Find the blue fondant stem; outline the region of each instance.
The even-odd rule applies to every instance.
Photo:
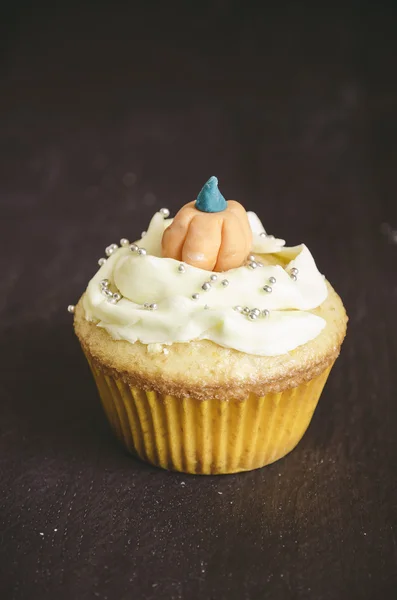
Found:
[[[217,177],[213,176],[205,183],[198,196],[195,205],[197,209],[203,212],[212,213],[221,212],[227,208],[227,202],[219,190]]]

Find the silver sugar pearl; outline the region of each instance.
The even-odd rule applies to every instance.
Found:
[[[101,279],[100,285],[105,288],[109,286],[109,280],[107,279],[103,279],[102,281]]]
[[[187,270],[186,269],[184,264],[180,264],[178,267],[178,271],[181,273],[183,273]]]
[[[205,310],[208,310],[210,308],[209,305],[206,304],[204,307]]]
[[[111,304],[116,304],[118,302],[113,296],[108,298],[108,302]]]
[[[167,219],[170,215],[170,213],[169,209],[165,208],[161,208],[159,212],[164,217],[162,218]]]
[[[75,311],[75,305],[68,305],[67,309],[69,313],[73,314]]]
[[[141,238],[145,237],[147,233],[146,231],[142,231],[141,236]]]
[[[146,249],[142,248],[139,248],[138,251],[138,255],[139,255],[143,256],[147,254],[147,253]]]
[[[260,235],[260,237],[266,238],[267,236],[266,232],[262,232],[258,235]]]
[[[209,282],[205,282],[202,286],[202,289],[205,291],[209,291],[211,288],[211,284]]]
[[[254,261],[254,263],[256,259],[254,255],[252,254],[251,253],[248,257],[249,262],[250,261]]]
[[[120,246],[123,247],[127,247],[129,244],[129,240],[125,238],[121,238],[123,239],[120,239]]]
[[[117,302],[121,300],[121,296],[120,294],[116,292],[116,293],[113,294],[113,299]]]
[[[257,315],[255,316],[259,316],[261,311],[259,309],[255,308],[251,310],[251,313]]]
[[[250,312],[248,316],[249,319],[253,320],[257,319],[258,315],[254,314],[256,313]]]
[[[150,305],[149,303],[144,303],[143,305],[144,309],[148,309]]]
[[[268,309],[264,309],[262,312],[263,317],[268,317],[270,313]]]
[[[156,303],[153,303],[149,305],[149,309],[152,310],[152,311],[157,310],[158,307]]]
[[[274,284],[276,283],[276,278],[272,276],[270,277],[269,278],[269,283]]]
[[[139,247],[134,243],[130,245],[130,250],[133,252],[137,252],[139,249]]]
[[[249,307],[244,307],[243,310],[243,314],[247,315],[251,312],[250,311]]]
[[[229,281],[227,279],[223,279],[221,282],[222,286],[227,287],[229,285]]]
[[[108,257],[111,256],[118,247],[116,244],[112,244],[105,248],[105,253]]]
[[[107,288],[103,288],[102,290],[102,294],[109,298],[112,297],[113,297],[113,293]]]
[[[210,280],[213,282],[217,281],[218,277],[216,274],[212,274],[210,277]]]
[[[258,265],[257,265],[256,261],[252,261],[248,263],[248,267],[252,269],[256,269]]]
[[[199,299],[199,295],[198,293],[194,293],[193,295],[192,293],[192,299],[197,300]]]
[[[268,293],[271,293],[272,291],[272,287],[268,285],[265,285],[263,288],[264,291]]]
[[[99,266],[103,266],[106,262],[106,258],[101,258],[98,260],[98,264]]]
[[[293,281],[297,281],[297,276],[295,274],[291,274],[290,277]]]
[[[291,268],[290,272],[292,275],[296,275],[300,272],[299,271],[296,267],[292,267],[294,268]]]
[[[239,305],[235,306],[234,309],[235,311],[240,313],[243,312],[243,307]]]

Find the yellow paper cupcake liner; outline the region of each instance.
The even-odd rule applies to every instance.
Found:
[[[94,376],[105,412],[114,432],[129,452],[158,467],[194,474],[224,474],[252,470],[274,462],[289,453],[300,441],[309,424],[330,371],[331,366],[316,378],[306,383],[279,393],[269,393],[262,397],[251,394],[244,401],[232,399],[227,401],[214,399],[202,401],[159,394],[153,391],[144,391],[131,386],[120,379],[104,373],[87,358]]]

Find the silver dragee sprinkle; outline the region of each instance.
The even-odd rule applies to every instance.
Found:
[[[112,244],[105,248],[105,253],[108,257],[112,255],[114,252],[114,251],[118,249],[118,248],[117,244]]]

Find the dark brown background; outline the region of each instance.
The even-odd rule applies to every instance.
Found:
[[[392,2],[287,4],[275,8],[234,1],[131,3],[122,6],[68,2],[11,4],[2,17],[0,183],[2,252],[0,259],[1,429],[0,444],[1,526],[0,595],[1,599],[202,600],[308,600],[393,599],[397,596],[396,494],[397,422],[397,232],[397,160],[396,11]],[[308,432],[296,450],[282,461],[259,471],[234,476],[197,477],[160,471],[126,456],[109,431],[87,368],[73,333],[66,305],[77,301],[106,246],[124,236],[132,238],[145,228],[152,213],[164,205],[173,210],[194,198],[204,181],[213,173],[219,177],[222,191],[260,213],[266,228],[293,244],[304,240],[344,300],[350,316],[349,334]]]

